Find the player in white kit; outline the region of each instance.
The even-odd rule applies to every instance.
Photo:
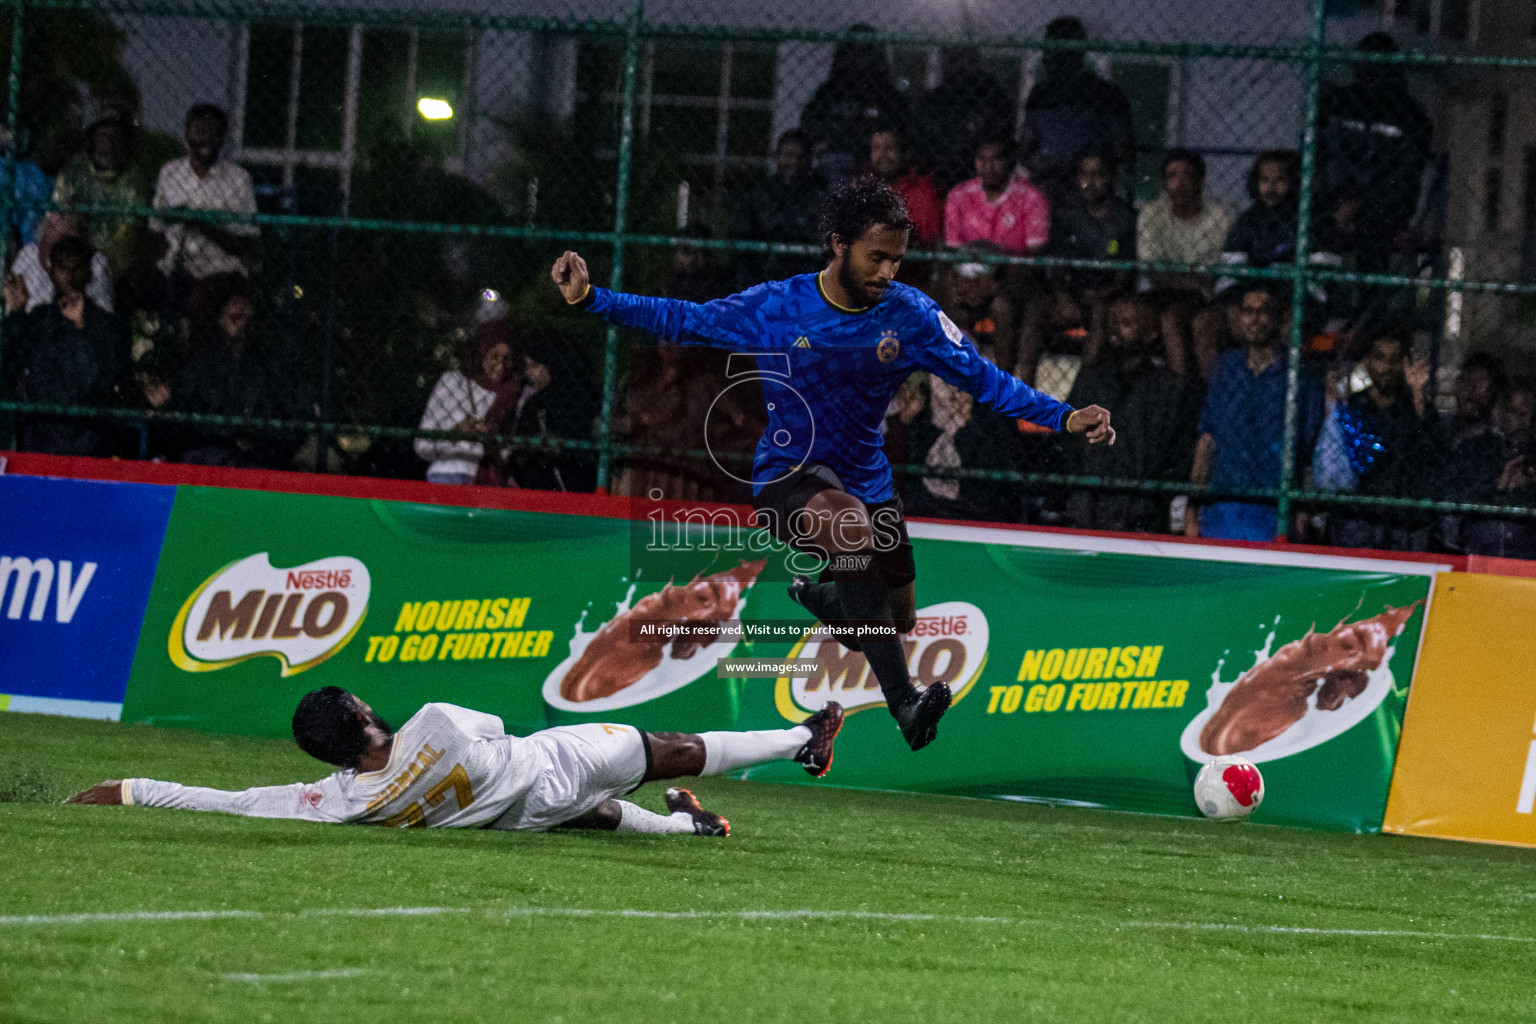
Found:
[[[831,767],[833,742],[842,723],[843,709],[835,702],[794,728],[750,732],[648,733],[625,724],[587,724],[553,728],[522,737],[507,735],[499,717],[446,703],[428,703],[396,733],[362,699],[331,685],[303,696],[293,717],[294,740],[306,753],[343,769],[316,782],[225,791],[141,778],[108,780],[71,798],[72,803],[149,806],[224,812],[257,817],[404,827],[477,827],[542,830],[559,826],[668,834],[729,835],[729,821],[702,808],[691,792],[674,787],[666,791],[667,816],[619,799],[649,781],[715,774],[771,760],[794,759],[819,778]]]

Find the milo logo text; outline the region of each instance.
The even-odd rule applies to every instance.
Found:
[[[987,658],[989,629],[985,616],[977,606],[964,602],[952,601],[918,610],[915,628],[902,640],[912,681],[924,686],[943,681],[950,686],[958,702],[976,681]],[[779,678],[776,688],[776,703],[781,715],[798,722],[834,699],[850,711],[885,702],[879,684],[862,653],[851,652],[819,626],[796,644],[787,657],[791,660],[820,663],[821,668],[802,678]]]
[[[289,569],[274,568],[265,551],[225,566],[201,585],[184,603],[172,627],[167,649],[174,664],[187,671],[211,671],[262,655],[276,657],[283,676],[291,676],[319,664],[344,646],[353,637],[366,612],[370,583],[369,572],[360,560],[345,556],[330,557]]]

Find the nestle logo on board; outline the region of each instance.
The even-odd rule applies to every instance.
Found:
[[[172,662],[185,671],[202,672],[220,669],[255,657],[273,656],[281,663],[281,675],[290,676],[316,666],[339,651],[354,636],[366,613],[371,580],[366,566],[356,558],[335,555],[286,570],[273,567],[266,551],[226,565],[201,585],[183,605],[171,629],[167,645]]]

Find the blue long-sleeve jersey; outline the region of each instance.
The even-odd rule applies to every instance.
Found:
[[[891,399],[913,370],[925,370],[966,391],[1001,414],[1060,430],[1073,408],[1026,385],[986,360],[957,326],[922,291],[897,283],[890,284],[882,301],[866,310],[850,310],[834,304],[822,290],[818,273],[758,285],[738,294],[703,304],[592,289],[585,307],[613,323],[642,330],[668,341],[726,348],[755,356],[769,421],[756,449],[753,470],[754,491],[804,465],[820,461],[835,471],[851,495],[869,503],[893,497],[891,468],[883,449],[882,423]],[[734,382],[721,380],[722,391]]]

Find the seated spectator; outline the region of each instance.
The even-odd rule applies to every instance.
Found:
[[[1012,140],[1000,134],[984,138],[975,149],[974,164],[977,176],[953,188],[946,199],[944,218],[945,245],[952,249],[967,248],[976,243],[987,243],[1005,255],[1025,255],[1041,251],[1049,239],[1050,215],[1046,200],[1016,165]],[[1015,325],[1031,277],[1013,268],[1004,273],[1004,300],[1012,310],[1007,319]],[[1014,373],[1017,362],[1017,334],[1011,331],[995,339],[995,357],[999,366]]]
[[[1014,423],[988,411],[977,411],[973,397],[936,377],[929,377],[926,410],[908,408],[907,458],[931,471],[977,470],[1018,471],[1020,462],[1019,435]],[[1020,486],[1017,482],[937,476],[925,476],[908,484],[908,508],[912,515],[986,522],[1017,522],[1021,519]]]
[[[1073,192],[1073,165],[1078,155],[1090,147],[1106,153],[1118,168],[1134,166],[1135,142],[1130,104],[1120,87],[1095,75],[1082,51],[1047,49],[1040,58],[1040,76],[1025,101],[1025,138],[1035,179],[1054,205],[1067,201]],[[1078,17],[1057,17],[1046,26],[1046,40],[1085,40],[1088,34]]]
[[[946,47],[940,50],[940,83],[921,97],[914,115],[913,133],[920,162],[933,174],[936,184],[944,193],[973,174],[971,155],[983,136],[1008,131],[1015,122],[1016,93],[1009,90],[982,63],[978,49],[971,47]]]
[[[521,436],[536,436],[548,441],[559,440],[594,441],[601,398],[592,381],[590,368],[564,337],[535,333],[523,338],[524,362],[527,385],[516,423],[516,433]],[[518,487],[546,490],[589,492],[596,487],[596,460],[589,450],[524,449],[514,452],[508,467]]]
[[[1164,193],[1140,210],[1137,226],[1137,253],[1142,260],[1216,266],[1221,260],[1222,247],[1234,220],[1227,205],[1204,197],[1206,169],[1202,156],[1188,149],[1169,149],[1163,160]],[[1187,375],[1190,371],[1190,322],[1211,298],[1215,281],[1211,275],[1188,271],[1163,271],[1150,274],[1155,304],[1161,309],[1163,337],[1172,370]],[[1210,372],[1201,366],[1202,375]]]
[[[902,199],[914,226],[910,243],[911,248],[931,249],[939,246],[943,238],[943,210],[933,179],[912,165],[901,133],[895,126],[884,124],[877,127],[870,139],[869,160],[871,171],[889,183]]]
[[[1050,239],[1050,210],[1044,195],[1031,184],[1026,173],[1016,167],[1014,144],[1007,136],[992,135],[982,140],[976,148],[974,156],[975,177],[952,188],[946,199],[944,217],[945,245],[950,248],[963,248],[977,241],[990,243],[1007,255],[1024,255],[1040,251]]]
[[[1020,370],[1025,379],[1033,379],[1041,350],[1077,355],[1091,363],[1104,336],[1107,304],[1115,294],[1133,287],[1133,271],[1102,271],[1062,268],[1051,270],[1042,310],[1031,314],[1021,345]],[[1049,252],[1053,256],[1090,260],[1134,260],[1136,256],[1136,210],[1112,191],[1116,164],[1105,150],[1089,149],[1080,154],[1076,162],[1075,189],[1069,201],[1052,212]],[[1062,344],[1074,336],[1081,340],[1075,345]]]
[[[781,134],[775,148],[773,173],[754,185],[730,205],[730,235],[739,240],[819,244],[816,221],[826,182],[812,167],[810,138],[798,128]],[[736,275],[738,287],[744,288],[766,280],[776,280],[821,269],[819,256],[784,254],[743,254],[737,261]]]
[[[220,107],[200,102],[189,109],[185,123],[185,139],[189,155],[166,163],[160,170],[153,199],[155,210],[224,212],[250,215],[257,211],[251,175],[240,166],[221,158],[228,132],[228,117]],[[181,279],[192,289],[223,278],[249,278],[252,243],[260,231],[254,223],[194,220],[167,222],[152,220],[149,226],[164,235],[167,250],[157,265],[160,273],[167,279],[174,295],[183,292],[177,281]]]
[[[1536,390],[1524,385],[1515,385],[1506,390],[1495,406],[1494,419],[1497,429],[1505,439],[1507,460],[1501,470],[1495,489],[1494,503],[1528,508],[1536,506],[1536,432],[1532,429],[1536,416]],[[1536,559],[1536,521],[1527,519],[1481,520],[1468,530],[1467,553],[1512,558]]]
[[[87,296],[94,250],[83,238],[67,236],[52,244],[48,272],[55,295],[53,303],[27,310],[29,296],[24,281],[12,274],[5,279],[4,357],[0,364],[11,383],[10,392],[20,402],[67,406],[121,407],[130,400],[132,381],[128,334],[121,319],[100,307]],[[121,433],[105,423],[83,418],[27,413],[20,418],[20,444],[24,450],[63,455],[108,456],[123,453]]]
[[[731,290],[720,272],[716,259],[716,250],[689,244],[680,244],[674,248],[672,266],[665,292],[666,297],[699,303],[705,303],[728,294]],[[705,239],[710,237],[710,232],[701,225],[690,225],[679,232],[682,237]]]
[[[1221,259],[1224,265],[1262,267],[1294,261],[1298,216],[1298,195],[1300,175],[1300,157],[1294,150],[1267,150],[1258,155],[1247,176],[1246,187],[1252,203],[1234,222],[1224,241]],[[1225,277],[1216,281],[1214,288],[1218,301],[1199,311],[1192,319],[1190,333],[1196,362],[1203,377],[1208,377],[1217,357],[1233,334],[1229,305],[1234,277]]]
[[[21,246],[9,272],[20,278],[28,289],[27,311],[54,302],[55,293],[48,270],[51,251],[56,241],[67,236],[85,238],[85,226],[81,217],[72,216],[49,218],[41,224],[36,240]],[[107,312],[114,312],[113,285],[110,266],[104,254],[96,252],[92,256],[90,281],[86,288],[86,296]]]
[[[635,347],[631,351],[631,373],[624,422],[631,445],[710,453],[698,458],[672,453],[631,455],[614,492],[638,498],[751,503],[751,457],[763,426],[761,388],[753,378],[730,382],[731,360],[738,357],[714,348],[663,343],[654,348]]]
[[[1433,125],[1422,107],[1409,91],[1403,65],[1375,62],[1353,62],[1351,83],[1324,90],[1319,102],[1317,188],[1324,197],[1346,192],[1359,196],[1364,204],[1360,221],[1364,238],[1362,270],[1381,271],[1392,248],[1403,243],[1418,206],[1422,177],[1432,153]],[[1356,46],[1361,53],[1382,54],[1399,52],[1398,43],[1386,32],[1372,32]]]
[[[1454,386],[1456,409],[1451,429],[1450,452],[1446,467],[1444,500],[1471,503],[1494,503],[1497,499],[1497,486],[1510,455],[1506,437],[1496,428],[1494,412],[1508,386],[1502,362],[1487,352],[1477,352],[1463,361]],[[1448,550],[1465,551],[1470,541],[1469,534],[1481,533],[1485,524],[1479,517],[1450,513],[1441,517],[1441,541]]]
[[[504,485],[506,481],[504,453],[486,450],[484,438],[511,435],[520,408],[533,391],[521,352],[508,320],[499,317],[480,324],[462,370],[447,370],[436,383],[419,424],[422,430],[447,431],[465,439],[417,438],[414,445],[419,458],[430,462],[425,478],[433,483]]]
[[[1300,177],[1300,156],[1294,150],[1267,150],[1258,155],[1247,177],[1247,189],[1252,205],[1239,216],[1228,233],[1223,248],[1224,262],[1261,267],[1294,261],[1298,219],[1298,193]]]
[[[1015,329],[1013,304],[1004,293],[1010,269],[1004,265],[990,265],[979,260],[946,264],[941,272],[939,292],[943,299],[943,310],[973,341],[986,358],[995,361],[999,339],[1012,337]],[[965,250],[978,256],[1000,252],[996,246],[985,242],[973,242]]]
[[[1189,479],[1200,396],[1186,380],[1162,365],[1157,315],[1144,296],[1124,294],[1110,302],[1105,346],[1098,359],[1079,371],[1067,401],[1076,408],[1098,403],[1113,410],[1119,438],[1114,446],[1067,443],[1070,467],[1075,474],[1121,479],[1167,481]],[[1169,527],[1169,495],[1165,493],[1078,488],[1069,493],[1067,509],[1071,526],[1088,529],[1165,533]]]
[[[1250,280],[1238,285],[1237,316],[1243,348],[1229,350],[1221,354],[1211,377],[1197,428],[1199,436],[1190,477],[1192,483],[1232,489],[1276,488],[1280,485],[1288,372],[1281,337],[1285,308],[1277,292],[1263,282]],[[1184,522],[1187,536],[1252,541],[1272,541],[1282,532],[1273,503],[1216,498],[1212,500],[1192,499]],[[1322,418],[1323,398],[1321,382],[1304,366],[1297,397],[1297,481],[1308,460],[1302,455],[1312,452]]]
[[[136,159],[137,123],[129,108],[119,105],[107,105],[86,126],[84,152],[70,158],[56,180],[52,199],[56,205],[67,207],[72,205],[141,208],[149,206],[153,191],[146,172]],[[106,256],[115,279],[134,270],[145,248],[146,234],[142,220],[128,213],[93,213],[84,215],[91,247]]]
[[[287,362],[271,349],[263,333],[251,329],[256,312],[242,285],[230,281],[216,293],[208,291],[206,304],[188,312],[188,358],[171,376],[168,384],[152,381],[145,390],[151,406],[164,411],[261,419],[292,420],[304,415],[306,402]],[[156,431],[162,438],[156,446],[174,460],[190,464],[250,468],[290,468],[298,445],[291,430],[264,429],[253,425],[203,426],[192,424],[172,424]]]
[[[1447,450],[1437,415],[1426,391],[1431,371],[1427,359],[1413,358],[1410,334],[1404,325],[1384,324],[1366,333],[1370,346],[1362,363],[1371,380],[1370,386],[1348,398],[1338,409],[1345,444],[1357,481],[1354,491],[1360,495],[1439,500]],[[1342,547],[1428,551],[1433,514],[1411,509],[1341,508],[1330,515],[1329,542]]]
[[[908,119],[909,104],[882,45],[859,38],[875,33],[868,24],[856,24],[848,30],[853,37],[836,45],[827,79],[821,84],[801,112],[799,125],[811,139],[816,166],[832,184],[852,175],[865,157],[865,145],[874,128],[883,122],[905,129]]]

